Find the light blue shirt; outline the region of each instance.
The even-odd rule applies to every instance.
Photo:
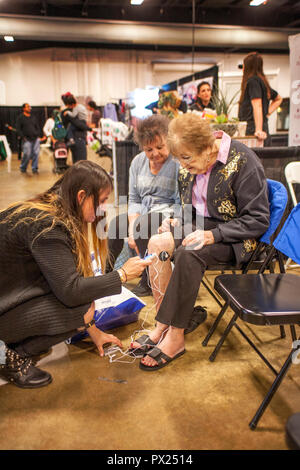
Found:
[[[162,212],[167,216],[172,214],[175,209],[171,207],[175,205],[180,205],[180,200],[177,180],[178,176],[179,164],[170,154],[158,174],[154,175],[150,170],[149,160],[143,151],[132,160],[129,173],[129,192],[128,215],[137,213],[143,215],[150,212]]]

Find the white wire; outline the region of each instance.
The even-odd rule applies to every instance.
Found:
[[[110,363],[114,362],[133,363],[138,357],[132,356],[129,352],[129,347],[124,352],[119,346],[112,345],[105,350],[105,355],[109,357]],[[158,258],[158,256],[155,252],[154,254],[157,259],[154,261],[152,265],[155,271],[155,274],[152,280],[152,286],[150,283],[149,276],[147,276],[147,283],[150,288],[152,288],[152,291],[157,291],[160,296],[163,296],[164,294],[156,284],[156,281],[160,273],[154,264],[157,264]],[[149,315],[155,308],[155,303],[153,306],[146,310],[146,314],[144,318],[140,330],[135,330],[131,336],[131,343],[134,342],[137,335],[143,333],[150,333],[152,330],[145,329],[144,326]],[[160,344],[169,328],[167,328],[162,334],[157,343],[158,346]],[[136,351],[138,352],[139,347]],[[146,257],[147,250],[145,254]],[[127,359],[130,358],[130,360]]]

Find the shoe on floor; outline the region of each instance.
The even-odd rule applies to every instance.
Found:
[[[145,284],[140,281],[134,289],[132,289],[132,293],[139,297],[143,297],[153,295],[151,287],[150,287],[146,284]]]
[[[7,348],[6,351],[6,364],[0,366],[0,377],[8,381],[21,388],[30,388],[30,389],[42,387],[47,385],[52,382],[52,376],[47,372],[40,369],[35,366],[32,359],[20,356],[17,352],[11,349]]]
[[[39,174],[38,170],[36,169],[37,170],[32,170],[32,173],[35,174]]]
[[[184,332],[185,335],[192,332],[193,331],[202,323],[207,319],[207,312],[205,308],[200,306],[195,306],[194,309],[193,315],[190,321],[188,328],[185,329]]]

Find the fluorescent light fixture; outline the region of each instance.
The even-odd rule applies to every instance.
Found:
[[[131,4],[134,5],[141,5],[142,4],[144,0],[131,0]]]
[[[9,35],[5,36],[4,35],[4,40],[8,42],[14,42],[14,37],[12,36],[7,36]]]
[[[267,3],[267,0],[251,0],[249,4],[251,6],[261,6],[259,5],[263,4]]]

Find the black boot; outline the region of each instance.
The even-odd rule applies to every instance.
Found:
[[[21,356],[15,351],[6,347],[6,364],[0,366],[0,376],[9,382],[10,382],[21,388],[37,388],[48,385],[52,382],[52,376],[47,372],[35,367],[34,363],[32,359]]]

